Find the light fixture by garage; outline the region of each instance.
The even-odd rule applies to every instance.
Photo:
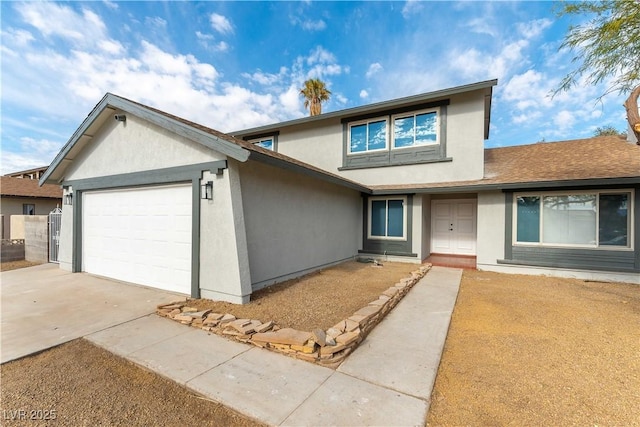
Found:
[[[213,182],[211,181],[206,181],[208,182],[204,182],[201,186],[201,199],[205,200],[212,200],[213,198]]]

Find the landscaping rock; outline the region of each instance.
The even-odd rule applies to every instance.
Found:
[[[257,341],[268,342],[274,344],[296,345],[303,346],[312,335],[308,332],[299,331],[291,328],[285,328],[274,332],[258,333],[253,335],[252,340]]]
[[[319,346],[324,347],[326,344],[326,332],[321,329],[316,329],[312,331],[312,335],[314,340]]]

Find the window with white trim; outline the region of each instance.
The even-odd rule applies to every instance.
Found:
[[[514,244],[529,245],[606,248],[630,248],[632,240],[632,221],[633,193],[629,191],[604,191],[591,191],[563,193],[557,192],[516,194],[514,210]]]
[[[385,239],[404,240],[407,238],[406,234],[407,226],[406,197],[395,197],[389,198],[381,197],[369,198],[368,238],[373,239]]]
[[[392,119],[393,123],[393,138],[392,149],[412,147],[439,143],[439,122],[438,118],[439,112],[439,108],[415,112],[395,115]]]
[[[348,149],[350,154],[364,153],[374,151],[386,150],[388,146],[387,141],[387,118],[377,118],[375,119],[365,120],[354,122],[349,124],[348,143]]]
[[[275,146],[275,138],[271,136],[268,137],[266,137],[247,140],[251,143],[261,147],[272,151],[276,151]]]

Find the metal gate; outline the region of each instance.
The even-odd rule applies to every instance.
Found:
[[[49,228],[49,262],[59,263],[59,245],[62,211],[58,206],[52,211],[51,211],[48,218]]]

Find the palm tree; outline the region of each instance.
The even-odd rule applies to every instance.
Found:
[[[305,100],[304,105],[305,108],[309,108],[310,114],[312,116],[321,114],[321,103],[329,100],[331,93],[326,87],[325,83],[319,79],[315,78],[315,79],[312,78],[304,82],[304,88],[300,90],[300,95],[304,96]]]

